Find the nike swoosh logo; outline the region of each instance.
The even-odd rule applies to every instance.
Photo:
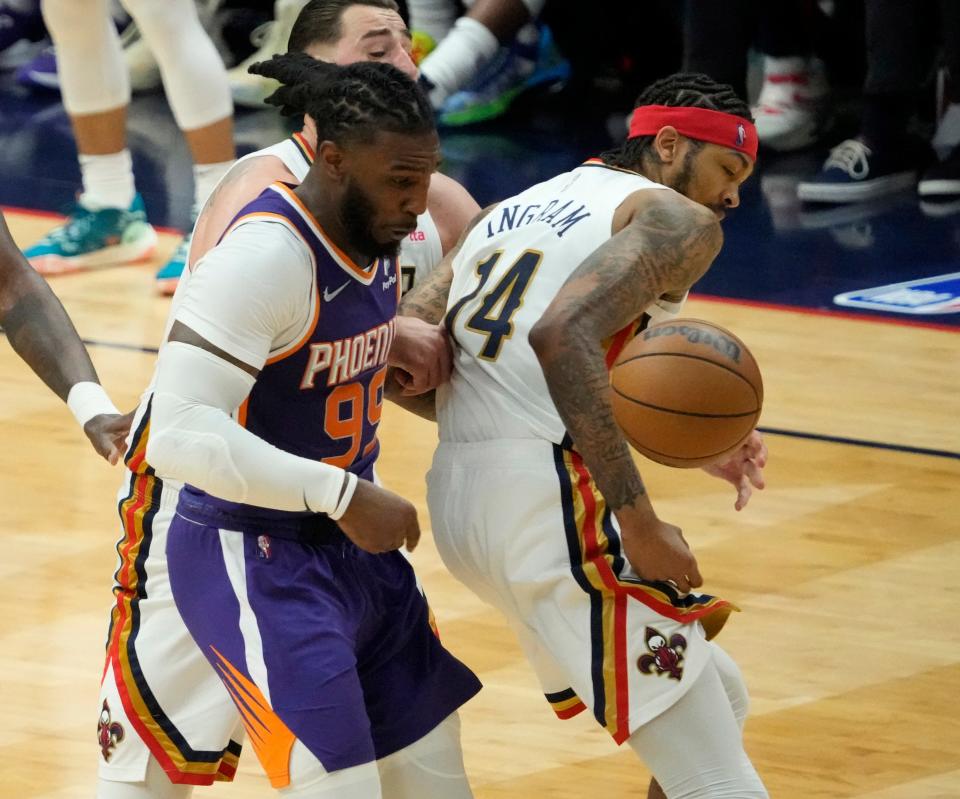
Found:
[[[348,281],[335,290],[330,292],[328,288],[324,288],[323,297],[324,301],[329,302],[333,300],[352,282],[348,280]]]

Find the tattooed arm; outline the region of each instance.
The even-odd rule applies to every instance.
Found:
[[[99,379],[88,354],[63,306],[44,279],[29,265],[15,245],[4,220],[0,214],[0,324],[15,351],[57,396],[66,402],[73,386],[87,384],[78,392],[94,398],[83,403],[86,412],[78,419],[98,453],[114,464],[119,457],[121,445],[129,429],[130,415],[120,416],[99,387]],[[75,398],[71,398],[71,409],[77,408]],[[89,418],[89,414],[97,410],[103,411]]]
[[[620,523],[626,553],[635,570],[645,579],[673,580],[685,591],[701,583],[695,560],[683,540],[679,529],[657,519],[624,437],[614,419],[608,396],[609,379],[601,342],[639,318],[645,308],[665,293],[686,291],[709,267],[722,245],[722,233],[714,213],[673,192],[645,190],[630,196],[619,208],[614,220],[614,235],[579,266],[564,285],[528,337],[540,361],[554,403],[596,483]]]

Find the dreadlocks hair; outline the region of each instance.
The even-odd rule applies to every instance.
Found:
[[[312,44],[329,44],[337,41],[341,36],[343,12],[355,4],[399,12],[398,4],[393,0],[310,0],[300,12],[291,31],[288,42],[288,51],[297,52],[305,51]]]
[[[284,115],[309,115],[315,121],[319,142],[371,141],[378,131],[415,135],[435,131],[434,113],[428,99],[413,81],[393,66],[378,62],[359,62],[344,66],[318,60],[302,52],[274,55],[270,60],[251,65],[249,72],[277,80],[282,84],[265,102],[278,107]]]
[[[695,107],[724,112],[753,121],[749,106],[736,93],[730,85],[718,83],[703,73],[676,73],[651,84],[637,98],[633,108],[649,105],[658,105],[674,107]],[[647,135],[627,139],[620,147],[601,154],[601,159],[608,165],[635,169],[647,158],[657,158],[653,146],[655,136]],[[695,151],[703,147],[703,142],[691,140]]]

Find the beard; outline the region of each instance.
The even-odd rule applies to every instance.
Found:
[[[694,161],[700,151],[700,148],[688,150],[684,157],[680,170],[670,187],[679,193],[690,198],[688,191],[693,180],[695,167]],[[723,204],[701,203],[705,206],[721,216],[725,215],[726,209]]]
[[[368,195],[352,181],[347,186],[340,205],[339,215],[346,235],[352,246],[372,260],[379,257],[396,257],[399,251],[400,242],[392,241],[385,243],[378,241],[374,235],[371,224],[375,216],[375,208]]]

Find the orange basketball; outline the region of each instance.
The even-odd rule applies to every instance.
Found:
[[[679,319],[653,325],[637,335],[618,356],[610,372],[611,398],[615,418],[631,445],[648,458],[668,466],[697,467],[719,461],[737,449],[754,429],[761,412],[763,396],[762,378],[755,359],[742,341],[724,328],[702,320]]]

